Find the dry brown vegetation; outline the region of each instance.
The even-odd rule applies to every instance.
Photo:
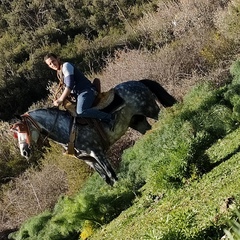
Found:
[[[180,101],[187,92],[196,84],[201,81],[211,81],[221,86],[228,80],[228,70],[232,60],[239,54],[234,42],[240,35],[233,31],[229,37],[228,26],[232,12],[231,8],[227,9],[228,0],[206,0],[202,1],[182,0],[179,1],[159,1],[158,11],[154,13],[145,12],[144,16],[134,27],[127,25],[125,29],[130,29],[132,35],[141,34],[144,47],[147,42],[147,47],[136,50],[128,48],[117,50],[114,57],[105,59],[107,63],[101,73],[93,73],[90,78],[99,77],[102,81],[102,90],[106,91],[120,82],[146,78],[155,80],[162,84],[168,91]],[[0,231],[6,228],[18,227],[24,220],[45,210],[53,207],[58,198],[62,194],[74,194],[81,187],[82,181],[77,169],[85,169],[84,179],[92,172],[78,160],[70,158],[63,157],[59,148],[55,147],[56,154],[51,161],[45,156],[45,162],[39,170],[30,169],[2,190],[0,210]],[[118,166],[121,154],[124,149],[132,145],[139,136],[135,131],[130,131],[110,149],[108,154],[114,166]],[[8,154],[7,149],[1,149],[1,158]],[[46,105],[45,101],[34,106]],[[149,47],[150,43],[154,44],[153,48]],[[56,165],[52,164],[56,159]],[[0,124],[5,128],[7,126]]]
[[[116,51],[114,58],[107,59],[107,65],[98,77],[103,80],[102,83],[104,89],[106,90],[123,81],[130,80],[137,80],[145,78],[153,79],[161,83],[172,94],[180,100],[190,88],[213,71],[220,76],[224,73],[224,77],[218,80],[219,82],[224,81],[226,72],[229,66],[229,58],[235,50],[230,39],[219,34],[220,30],[223,25],[221,18],[214,17],[227,12],[223,10],[228,1],[185,1],[160,1],[157,13],[146,13],[133,30],[140,33],[146,38],[146,42],[152,41],[158,47],[151,51],[145,48],[137,50],[126,49]],[[215,22],[220,29],[215,29]]]
[[[1,198],[1,228],[11,228],[16,227],[20,224],[26,220],[31,216],[35,215],[45,210],[53,207],[57,200],[60,195],[67,191],[67,182],[66,175],[63,170],[59,169],[56,165],[48,165],[41,168],[41,171],[37,171],[33,169],[26,172],[18,178],[13,182],[9,184],[7,190],[4,191]]]

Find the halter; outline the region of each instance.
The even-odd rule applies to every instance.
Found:
[[[40,132],[41,132],[41,129],[37,122],[27,113],[24,114],[20,116],[22,117],[24,122],[25,122],[28,127],[29,130],[30,127],[30,123],[35,126],[36,129]]]

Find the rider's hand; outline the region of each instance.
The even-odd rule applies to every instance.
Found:
[[[57,107],[63,103],[63,101],[59,99],[58,99],[53,102],[54,106],[58,106]]]
[[[66,98],[70,95],[71,91],[71,89],[67,87],[66,86],[62,94],[58,99],[54,101],[54,105],[57,106],[61,105]]]

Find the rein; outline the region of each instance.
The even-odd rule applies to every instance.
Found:
[[[52,131],[53,132],[54,129],[58,119],[59,115],[59,111],[57,111],[57,115],[55,119],[51,130],[49,131],[48,132],[48,137]]]
[[[36,121],[27,113],[24,114],[20,116],[24,119],[23,120],[26,124],[28,128],[28,132],[30,132],[29,129],[30,131],[30,126],[29,121],[33,126],[34,124],[34,126],[40,133],[42,130]]]
[[[35,120],[29,115],[26,113],[22,115],[21,116],[23,120],[23,124],[25,124],[26,128],[26,132],[27,136],[28,144],[31,145],[31,139],[32,141],[31,136],[30,125],[32,124],[37,130],[39,132],[39,136],[40,134],[42,131],[42,130]]]
[[[46,131],[40,127],[38,123],[27,113],[26,113],[20,116],[23,118],[23,122],[26,124],[27,128],[27,132],[29,139],[30,140],[31,140],[30,137],[31,137],[30,134],[30,124],[32,124],[37,130],[40,134],[43,133],[44,133],[45,137],[46,138],[42,141],[45,142],[45,141],[53,130],[54,129],[57,122],[57,120],[59,116],[59,112],[57,112],[57,115],[55,119],[51,130],[50,131]],[[30,144],[30,141],[29,142]]]

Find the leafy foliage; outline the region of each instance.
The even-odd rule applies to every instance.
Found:
[[[128,207],[134,197],[133,193],[129,191],[121,192],[121,194],[113,192],[109,194],[106,187],[101,186],[102,183],[97,183],[96,180],[89,184],[96,184],[100,191],[90,192],[86,189],[84,189],[74,198],[64,197],[59,200],[51,214],[47,212],[35,217],[27,222],[19,232],[12,238],[21,239],[43,238],[58,239],[65,239],[65,237],[69,238],[72,234],[81,231],[81,226],[84,228],[87,221],[93,224],[94,228],[100,225],[107,223],[120,214],[122,210]],[[70,238],[74,240],[78,238]]]

